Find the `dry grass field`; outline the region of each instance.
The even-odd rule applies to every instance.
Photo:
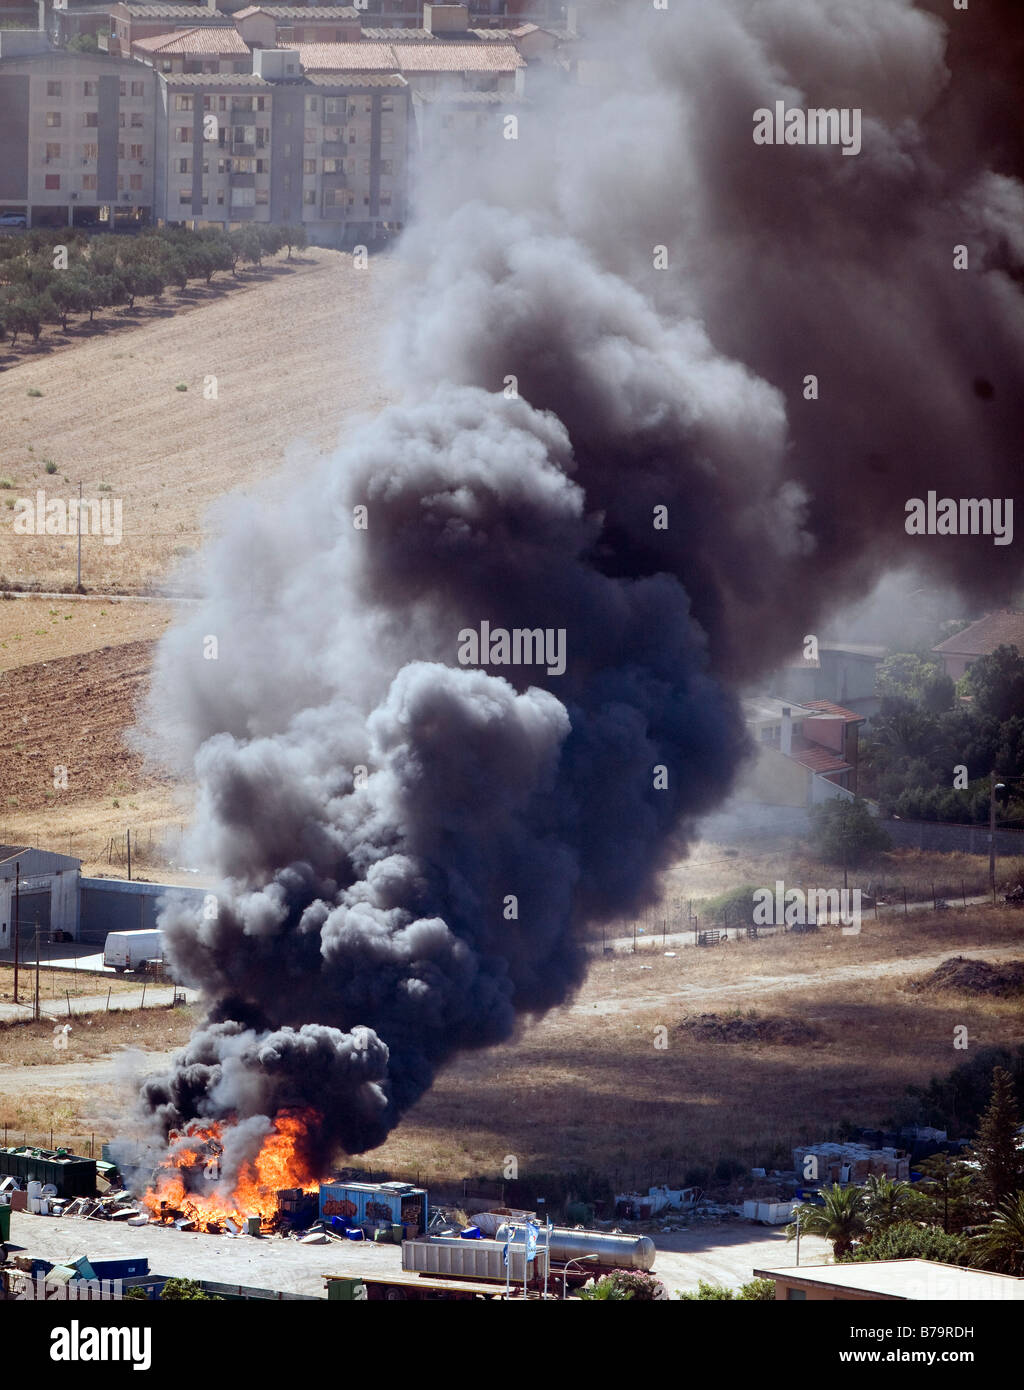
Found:
[[[0,373],[0,578],[50,591],[75,584],[75,536],[18,536],[12,531],[14,499],[44,490],[48,496],[70,497],[81,481],[85,497],[122,501],[124,538],[109,546],[100,537],[83,537],[83,586],[94,592],[144,592],[164,581],[176,558],[198,548],[208,504],[232,489],[257,487],[282,465],[286,452],[316,454],[334,447],[342,421],[353,411],[377,411],[386,401],[386,389],[376,368],[376,345],[395,266],[387,256],[374,257],[366,270],[354,270],[351,256],[316,248],[287,264],[283,255],[267,262],[263,276],[250,275],[251,289],[206,301],[199,309],[144,318],[133,331],[94,336],[67,350],[29,355]],[[170,311],[177,292],[166,295]]]
[[[681,1181],[687,1171],[728,1158],[752,1165],[782,1163],[793,1143],[833,1133],[841,1120],[870,1125],[900,1118],[906,1087],[947,1072],[965,1057],[953,1048],[954,1026],[967,1025],[970,1048],[1024,1042],[1021,999],[951,992],[919,993],[911,986],[942,961],[964,953],[995,962],[1024,958],[1019,915],[1006,909],[974,908],[965,913],[921,914],[897,925],[867,922],[858,937],[826,928],[813,937],[789,935],[668,957],[654,948],[596,958],[577,999],[539,1020],[525,1023],[514,1042],[455,1061],[384,1146],[364,1158],[366,1165],[438,1181],[460,1176],[499,1176],[506,1155],[516,1155],[521,1176],[579,1165],[614,1174],[621,1183]],[[66,1066],[54,1067],[45,1035],[25,1043],[39,1083],[6,1098],[7,1123],[43,1133],[60,1114],[68,1132],[112,1136],[128,1092],[105,1061],[84,1062],[120,1045],[164,1050],[184,1041],[191,1023],[191,1011],[157,1011],[142,1018],[113,1014],[73,1033]],[[797,1020],[809,1026],[814,1040],[793,1045],[696,1040],[687,1023],[708,1012],[728,1018]],[[0,1063],[18,1060],[21,1028],[0,1035]]]

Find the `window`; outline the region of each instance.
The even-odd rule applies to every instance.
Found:
[[[84,126],[87,128],[98,128],[98,112],[86,112],[84,116]]]
[[[179,127],[176,131],[176,138],[179,143],[186,143],[191,144],[193,141],[193,131],[191,127]]]
[[[222,175],[228,172],[230,161],[220,157],[217,162],[217,170],[218,174]]]
[[[137,191],[141,191],[143,187],[143,176],[140,174],[131,174],[129,178],[130,189]]]
[[[61,152],[61,145],[58,143],[47,143],[45,149],[45,156],[47,161],[60,158]]]
[[[203,111],[210,111],[212,108],[212,98],[209,94],[202,97],[202,107]]]
[[[142,97],[145,93],[145,85],[143,81],[132,81],[131,86],[131,97]]]
[[[97,175],[93,174],[87,174],[82,176],[82,187],[83,191],[95,191],[97,187]]]
[[[133,144],[129,146],[129,157],[136,160],[142,160],[144,157],[144,147],[140,144]]]
[[[316,173],[316,159],[305,159],[303,162],[303,173],[307,175],[311,175]]]
[[[317,136],[316,128],[306,127],[304,131],[304,143],[309,144],[316,144]]]
[[[318,98],[315,96],[306,96],[305,110],[312,112],[316,112],[318,109]]]
[[[61,176],[58,174],[45,174],[45,190],[59,190],[61,185]]]
[[[164,73],[171,73],[173,69],[172,60],[166,58],[161,61],[161,71]]]
[[[83,160],[88,161],[98,159],[98,144],[86,143],[81,148]]]
[[[344,172],[351,174],[355,172],[355,164],[356,162],[354,158],[349,157],[344,160]]]
[[[238,157],[233,160],[232,165],[233,172],[240,173],[251,174],[255,172],[255,160],[248,157]]]
[[[225,199],[224,190],[218,190],[216,198],[217,205],[223,206]]]
[[[182,174],[191,173],[193,167],[192,160],[186,157],[178,159],[178,172]]]
[[[192,194],[191,189],[179,189],[179,203],[182,205],[191,204],[192,200]]]
[[[245,207],[251,207],[255,205],[255,188],[237,187],[231,190],[231,203],[236,206]]]
[[[793,1301],[806,1300],[806,1290],[798,1288],[788,1287],[786,1293],[786,1297],[787,1301]]]
[[[260,174],[269,173],[269,161],[261,159],[256,159],[256,173]]]
[[[325,115],[332,115],[337,114],[345,109],[346,104],[344,100],[339,98],[326,98],[324,108]]]
[[[316,195],[315,190],[306,190],[303,195],[303,203],[309,205],[315,205],[316,199]]]
[[[264,205],[269,204],[269,190],[265,189],[256,189],[256,198],[255,200],[257,205]]]
[[[339,159],[331,158],[323,160],[323,172],[326,174],[337,174],[343,172],[343,161]]]
[[[372,98],[365,98],[365,104],[364,109],[367,114],[371,113],[373,108],[373,102]]]
[[[122,110],[119,114],[118,124],[121,129],[125,128],[126,124],[126,118],[125,114]]]
[[[136,129],[144,127],[144,115],[140,112],[134,112],[131,116],[131,127]]]
[[[381,194],[380,201],[381,206],[385,206],[390,207],[392,199],[390,194]]]
[[[119,143],[117,146],[117,156],[119,160],[123,159],[125,155],[125,147],[123,143]]]
[[[85,81],[83,84],[83,96],[87,98],[97,96],[97,83],[94,81]],[[124,82],[121,85],[121,94],[124,95]]]
[[[174,109],[177,111],[193,111],[193,96],[179,94],[174,97]]]
[[[61,114],[58,112],[46,112],[45,124],[49,128],[59,128],[61,125]]]
[[[204,176],[208,175],[210,170],[210,161],[204,158],[201,162],[201,171]]]
[[[381,112],[390,112],[394,110],[393,102],[393,98],[389,97],[382,97],[381,102]]]
[[[47,96],[60,98],[62,95],[62,85],[60,81],[47,81]]]
[[[356,143],[357,139],[357,134],[355,130],[351,130],[349,133],[349,144],[351,145]]]

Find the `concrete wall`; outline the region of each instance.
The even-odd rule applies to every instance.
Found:
[[[890,836],[895,846],[947,852],[959,851],[976,854],[989,854],[989,831],[987,825],[964,825],[936,822],[887,819],[880,821],[881,826]],[[999,856],[1024,856],[1024,830],[996,829],[996,851]]]

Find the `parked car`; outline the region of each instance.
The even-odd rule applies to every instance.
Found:
[[[27,227],[27,219],[25,214],[17,212],[4,212],[0,214],[0,226],[21,227]]]

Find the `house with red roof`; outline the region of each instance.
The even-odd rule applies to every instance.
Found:
[[[851,798],[857,794],[859,728],[866,718],[831,701],[814,700],[798,705],[772,697],[760,697],[743,702],[747,724],[758,751],[756,760],[738,793],[740,799],[768,805],[806,808],[837,797]]]
[[[974,622],[931,649],[941,660],[945,673],[955,681],[960,679],[966,671],[980,656],[991,655],[1000,645],[1013,646],[1024,655],[1024,611],[1004,609],[993,612]]]

